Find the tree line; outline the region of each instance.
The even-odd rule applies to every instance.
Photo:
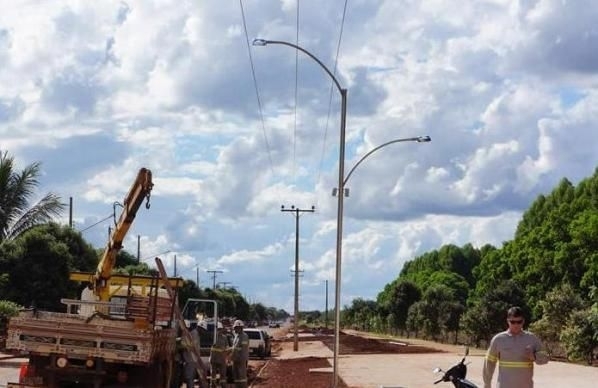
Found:
[[[553,355],[592,363],[598,352],[598,168],[593,175],[583,180],[576,186],[564,178],[549,195],[540,195],[523,214],[512,240],[504,242],[500,249],[489,244],[477,249],[470,244],[462,246],[446,245],[415,258],[404,265],[395,279],[381,290],[375,300],[356,299],[342,311],[343,324],[369,330],[418,336],[443,341],[461,341],[477,345],[487,344],[492,335],[505,329],[506,311],[512,304],[524,308],[529,328],[542,338]]]

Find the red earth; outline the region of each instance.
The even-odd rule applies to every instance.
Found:
[[[272,358],[268,360],[250,360],[249,380],[252,387],[297,388],[328,387],[332,385],[332,374],[323,372],[309,372],[313,368],[332,367],[326,358],[308,357],[282,360],[275,357],[280,354],[284,342],[293,342],[291,338],[284,337],[284,333],[274,333],[280,339],[273,339]],[[354,354],[380,354],[403,353],[425,353],[440,352],[435,349],[415,345],[403,346],[390,343],[386,340],[362,337],[348,334],[341,332],[339,339],[339,355]],[[332,350],[334,345],[334,337],[328,333],[317,332],[313,337],[299,337],[299,341],[321,341]],[[336,386],[343,388],[350,388],[341,380]]]

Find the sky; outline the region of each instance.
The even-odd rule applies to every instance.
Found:
[[[200,287],[234,287],[251,302],[293,311],[296,228],[295,212],[281,212],[281,207],[316,211],[299,213],[299,310],[333,308],[335,298],[337,199],[331,192],[338,186],[341,110],[340,93],[325,70],[306,54],[284,45],[252,46],[254,37],[297,44],[321,61],[347,92],[345,175],[369,150],[392,140],[430,135],[430,143],[404,142],[390,144],[367,156],[347,181],[349,196],[344,198],[340,300],[343,307],[356,298],[372,299],[398,276],[405,262],[447,244],[500,245],[513,238],[518,221],[537,196],[548,193],[565,177],[575,184],[594,173],[598,163],[598,2],[555,0],[464,0],[457,2],[434,0],[275,0],[35,1],[21,0],[4,4],[0,17],[0,149],[14,156],[18,169],[38,161],[43,164],[36,200],[49,191],[73,202],[73,226],[95,247],[105,247],[115,200],[122,202],[140,167],[151,169],[154,183],[150,209],[141,208],[124,242],[125,249],[136,256],[138,236],[141,260],[154,267],[153,257],[160,256],[170,272],[201,283]],[[69,223],[67,211],[59,222]]]

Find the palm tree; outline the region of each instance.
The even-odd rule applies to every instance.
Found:
[[[38,184],[38,177],[40,173],[40,163],[36,162],[27,166],[20,172],[14,171],[14,157],[9,156],[7,152],[0,152],[0,242],[13,239],[32,227],[48,222],[55,216],[59,215],[65,207],[58,196],[52,193],[48,193],[34,205],[30,206],[29,200]]]

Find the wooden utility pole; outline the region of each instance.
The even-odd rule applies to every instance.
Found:
[[[200,356],[200,350],[188,330],[184,321],[184,318],[178,306],[175,303],[174,307],[174,311],[177,323],[182,334],[182,339],[191,351],[191,356],[197,367],[196,367],[199,377],[201,387],[208,386],[207,380],[205,372],[207,369]],[[160,258],[156,257],[155,260],[162,280],[171,300],[175,300],[176,296],[175,292],[172,287],[163,264]]]

